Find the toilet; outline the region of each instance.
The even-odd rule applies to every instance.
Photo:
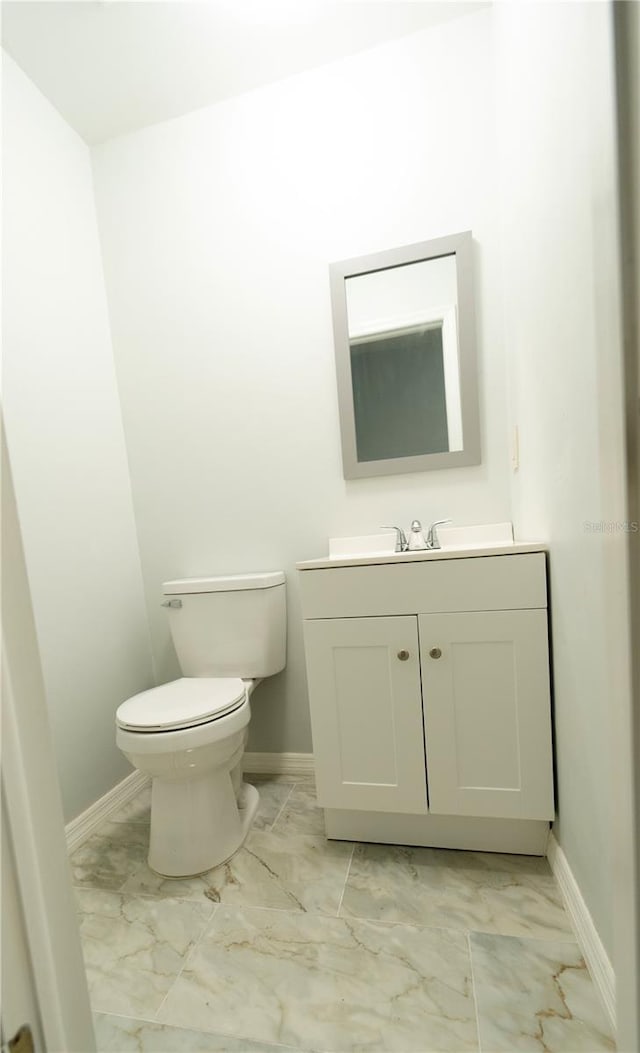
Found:
[[[163,586],[171,633],[183,677],[136,695],[121,703],[116,714],[116,743],[133,766],[152,777],[149,866],[162,876],[177,878],[198,875],[226,861],[242,845],[257,811],[260,798],[256,789],[242,780],[242,762],[250,717],[250,697],[261,680],[284,669],[286,657],[285,575],[282,571],[167,581]]]

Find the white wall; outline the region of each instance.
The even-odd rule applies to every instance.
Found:
[[[311,749],[295,561],[327,553],[328,536],[375,531],[379,525],[449,517],[460,523],[509,519],[496,189],[493,140],[490,15],[482,12],[108,143],[93,150],[95,188],[113,335],[154,646],[161,681],[176,674],[175,662],[159,602],[161,581],[187,575],[283,568],[289,581],[289,651],[287,672],[262,686],[256,695],[250,748],[275,751]],[[469,229],[477,240],[476,257],[483,457],[480,467],[345,482],[342,476],[328,278],[329,262]]]
[[[511,422],[519,427],[521,464],[513,481],[514,523],[520,535],[548,538],[552,629],[559,820],[554,829],[605,945],[611,955],[613,910],[611,729],[625,657],[624,534],[600,532],[588,525],[625,519],[616,229],[616,187],[610,10],[605,4],[497,4],[501,154],[504,249],[505,336],[510,382]]]
[[[9,58],[3,55],[3,226],[3,288],[4,412],[48,703],[67,820],[82,811],[131,770],[114,743],[114,712],[121,700],[153,683],[149,640],[123,433],[114,372],[87,148]]]

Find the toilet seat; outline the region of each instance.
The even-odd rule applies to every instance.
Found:
[[[137,694],[121,704],[115,714],[118,727],[130,731],[141,733],[151,733],[175,731],[213,722],[233,712],[242,706],[247,697],[246,684],[240,678],[182,678]]]

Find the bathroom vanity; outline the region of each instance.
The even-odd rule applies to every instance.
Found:
[[[414,552],[382,556],[315,560],[298,564],[301,592],[318,802],[324,808],[327,836],[331,838],[494,851],[543,854],[554,811],[545,550],[538,544],[513,544],[483,549]]]

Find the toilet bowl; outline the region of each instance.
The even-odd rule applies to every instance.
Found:
[[[285,662],[285,579],[281,572],[219,578],[191,579],[165,583],[171,630],[184,677],[140,693],[122,703],[116,713],[116,743],[134,767],[152,777],[152,788],[149,866],[162,876],[179,878],[200,874],[226,861],[242,845],[260,804],[257,790],[242,780],[242,760],[251,712],[249,699],[261,679],[283,669]]]

